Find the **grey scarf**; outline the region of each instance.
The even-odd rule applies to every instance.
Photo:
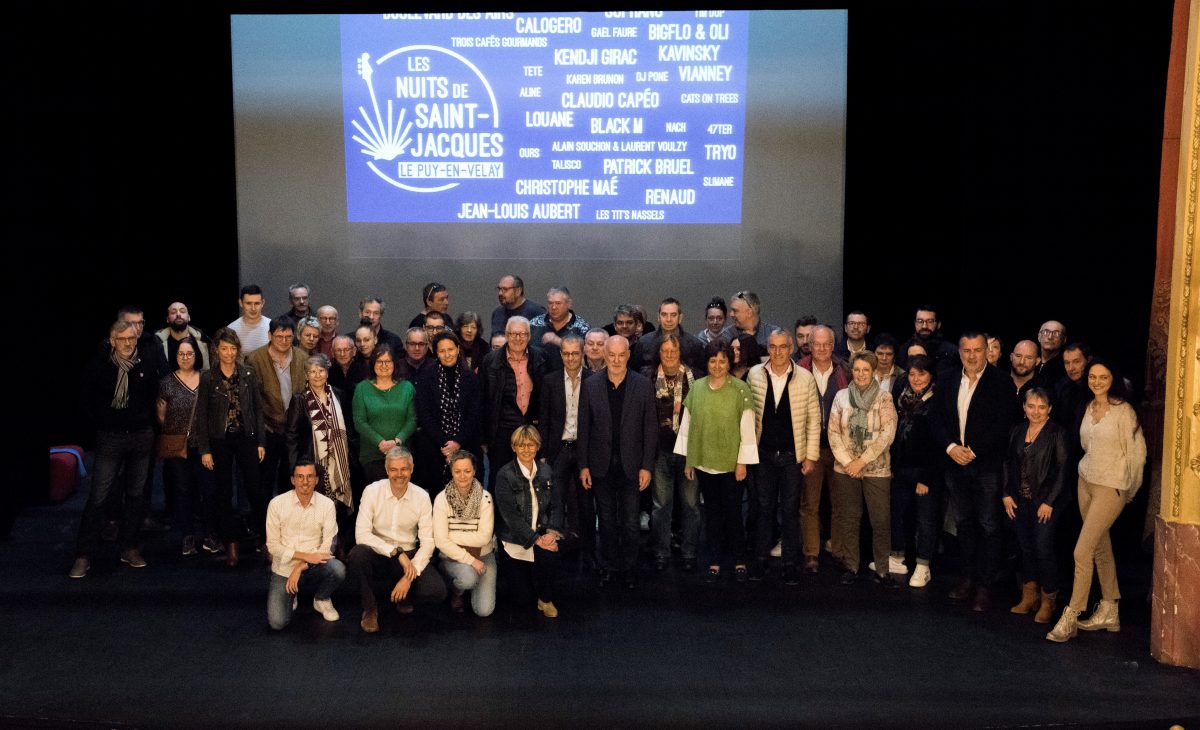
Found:
[[[118,370],[114,393],[111,403],[111,407],[116,410],[122,410],[128,408],[128,381],[129,373],[139,362],[136,352],[132,358],[128,359],[121,358],[115,348],[113,348],[110,358]]]
[[[849,420],[850,435],[859,451],[863,449],[865,442],[870,435],[869,422],[869,411],[880,390],[878,381],[872,378],[870,385],[864,389],[859,389],[856,384],[851,383],[848,390],[852,410]]]

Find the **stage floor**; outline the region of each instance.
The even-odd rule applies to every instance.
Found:
[[[343,619],[330,625],[313,613],[307,597],[291,627],[277,635],[266,626],[265,599],[269,569],[252,555],[235,571],[207,556],[181,557],[175,532],[146,542],[147,567],[136,571],[118,563],[114,546],[107,544],[85,580],[67,578],[84,490],[62,506],[33,508],[20,515],[10,541],[0,545],[0,724],[13,727],[133,727],[160,728],[478,726],[759,726],[881,728],[1086,727],[1137,728],[1200,727],[1200,671],[1161,666],[1148,656],[1147,559],[1119,561],[1123,592],[1121,633],[1087,633],[1062,646],[1043,640],[1047,628],[1008,613],[1006,595],[989,614],[979,615],[945,600],[954,576],[937,573],[927,590],[883,589],[865,580],[845,588],[830,564],[794,589],[773,582],[706,585],[699,574],[645,571],[638,589],[597,589],[590,576],[564,570],[556,620],[501,610],[488,619],[452,616],[444,606],[420,608],[411,617],[381,610],[382,631],[369,637],[358,630],[359,601],[348,582],[334,599]]]

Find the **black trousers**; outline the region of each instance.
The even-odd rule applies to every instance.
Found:
[[[214,464],[212,484],[212,496],[207,505],[209,528],[215,527],[225,542],[232,542],[238,538],[237,515],[232,501],[233,489],[233,476],[235,464],[240,474],[242,486],[251,508],[252,518],[251,528],[259,535],[265,535],[265,522],[267,506],[270,498],[261,484],[257,442],[253,439],[239,434],[211,440],[210,447]]]
[[[553,602],[555,597],[554,580],[557,571],[559,552],[544,550],[536,545],[533,548],[535,559],[531,562],[513,559],[500,543],[495,551],[499,559],[499,577],[506,589],[508,603],[522,609],[532,606],[535,598],[547,602]]]
[[[565,508],[565,528],[568,535],[577,535],[579,539],[578,547],[582,556],[595,557],[596,527],[596,508],[595,497],[592,490],[584,490],[578,477],[579,471],[576,442],[563,442],[552,466],[555,493]]]
[[[377,608],[377,599],[373,583],[376,575],[388,578],[393,584],[403,578],[404,570],[398,558],[391,558],[381,555],[369,547],[361,544],[355,546],[350,552],[348,559],[349,567],[358,578],[363,611]],[[439,603],[447,597],[447,589],[445,581],[432,560],[412,583],[406,601],[412,603]],[[416,551],[407,551],[410,560]]]
[[[742,519],[742,504],[745,487],[743,482],[737,481],[733,472],[711,474],[696,468],[695,472],[704,501],[706,535],[710,554],[709,565],[725,566],[729,563],[744,564],[746,559],[746,534]]]
[[[604,567],[610,570],[626,572],[635,570],[640,545],[639,512],[641,493],[638,489],[637,479],[625,476],[619,463],[613,463],[604,477],[593,476],[593,486],[599,517],[600,537]]]

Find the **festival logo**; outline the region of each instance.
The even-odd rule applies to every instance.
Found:
[[[380,179],[400,189],[421,193],[434,193],[458,187],[464,180],[504,178],[504,137],[500,125],[499,111],[494,90],[479,69],[461,54],[435,45],[410,45],[389,52],[375,60],[365,52],[357,57],[357,72],[363,83],[361,104],[357,108],[358,114],[350,119],[352,141],[358,145],[364,164]]]

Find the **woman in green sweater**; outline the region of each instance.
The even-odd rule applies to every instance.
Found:
[[[413,385],[405,379],[394,379],[395,357],[389,345],[381,344],[376,347],[370,358],[370,371],[374,376],[357,384],[353,399],[353,412],[355,427],[360,437],[359,457],[368,483],[386,478],[385,455],[395,446],[405,445],[417,428]]]
[[[695,381],[683,402],[684,410],[674,452],[686,456],[685,477],[698,479],[705,506],[707,540],[710,554],[707,580],[714,583],[719,577],[723,566],[733,563],[736,579],[740,582],[747,580],[746,535],[742,520],[742,501],[748,464],[758,464],[758,456],[751,391],[746,383],[730,375],[730,365],[734,358],[729,344],[718,338],[708,343],[705,350],[709,376]]]

